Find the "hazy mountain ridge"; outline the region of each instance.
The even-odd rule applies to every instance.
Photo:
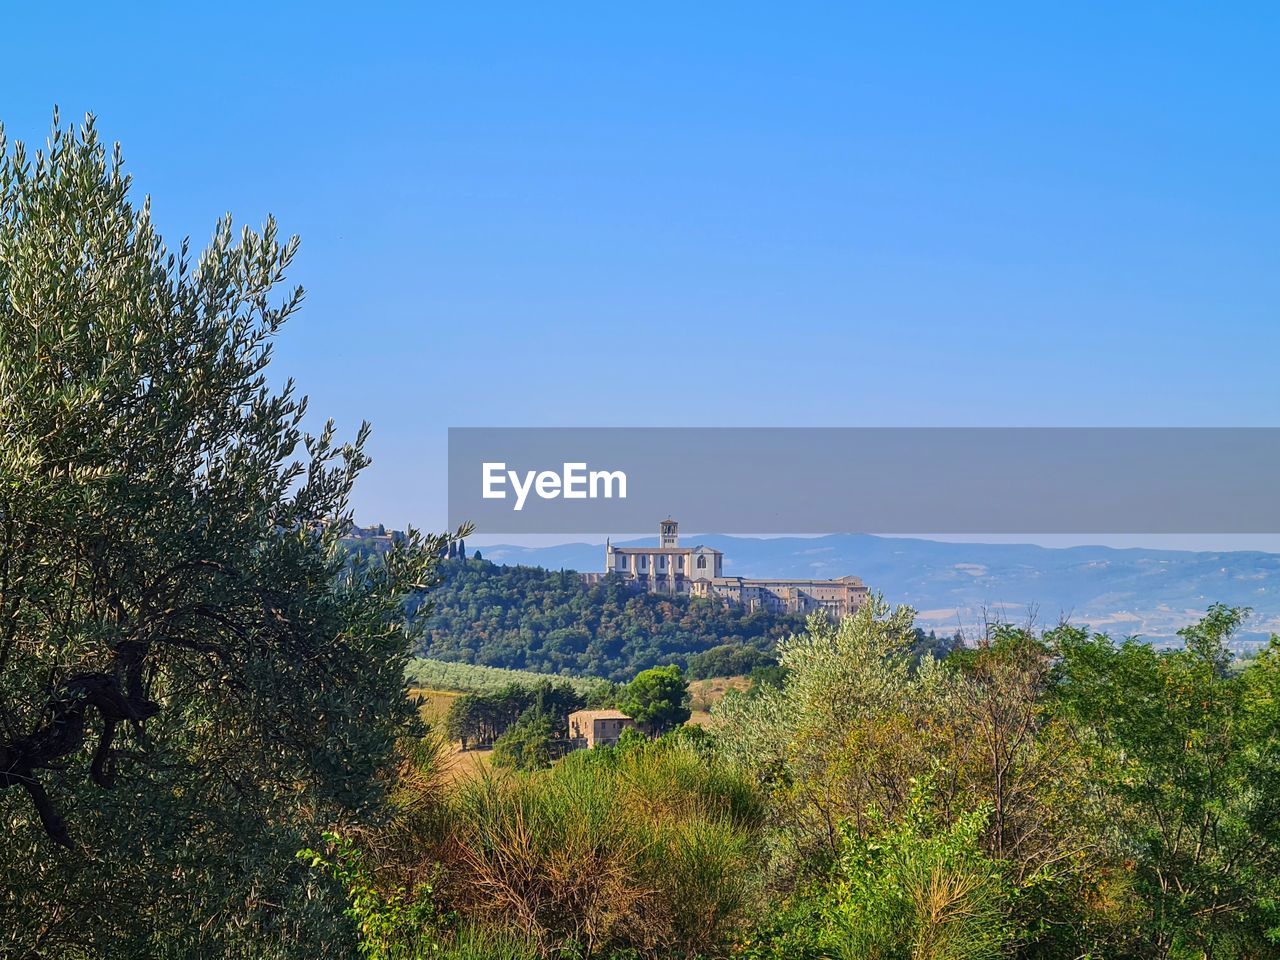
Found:
[[[1040,623],[1052,623],[1064,616],[1120,637],[1135,634],[1159,643],[1174,639],[1177,629],[1197,618],[1214,601],[1251,607],[1255,612],[1242,639],[1259,641],[1280,630],[1280,554],[1246,551],[1187,551],[1091,546],[1056,549],[1024,544],[955,543],[864,535],[763,539],[710,535],[690,539],[723,550],[725,574],[770,577],[833,577],[854,573],[893,602],[914,605],[923,627],[949,631],[982,623],[984,608],[992,617],[1022,622],[1033,608]],[[603,546],[579,543],[544,547],[497,545],[482,548],[485,558],[496,562],[590,571],[603,568]],[[652,540],[641,538],[618,545],[646,545]]]

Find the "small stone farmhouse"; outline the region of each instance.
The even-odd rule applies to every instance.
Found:
[[[624,729],[635,729],[636,725],[633,719],[624,713],[615,709],[603,709],[599,710],[579,710],[569,715],[569,733],[568,737],[573,749],[590,748],[600,745],[610,745],[616,743]]]

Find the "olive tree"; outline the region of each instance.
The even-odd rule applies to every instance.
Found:
[[[906,606],[892,607],[875,594],[852,616],[834,623],[822,612],[809,617],[805,631],[778,644],[779,663],[788,671],[782,687],[766,686],[750,697],[726,697],[712,712],[717,743],[724,758],[752,772],[770,793],[775,820],[782,833],[791,837],[803,855],[834,856],[840,847],[841,823],[850,819],[863,828],[868,811],[874,808],[894,816],[910,799],[913,778],[929,772],[933,765],[920,721],[936,703],[945,702],[953,681],[927,659],[928,669],[912,676],[910,650],[914,637],[914,611]]]
[[[375,814],[381,796],[377,773],[413,719],[402,676],[412,638],[403,621],[403,596],[430,581],[443,539],[410,532],[383,557],[350,559],[339,543],[351,522],[349,495],[366,459],[366,425],[350,443],[338,443],[332,423],[308,435],[305,397],[267,377],[273,337],[302,302],[300,288],[275,296],[298,247],[269,220],[259,233],[221,221],[202,256],[165,248],[145,203],[134,205],[118,149],[109,155],[90,120],[77,132],[56,119],[47,148],[33,153],[0,137],[0,825],[0,884],[7,898],[0,950],[51,956],[201,956],[309,952],[341,910],[292,857],[327,824]]]

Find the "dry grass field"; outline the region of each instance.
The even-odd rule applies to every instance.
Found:
[[[751,682],[745,675],[725,678],[714,678],[689,682],[691,714],[689,723],[703,725],[709,722],[711,708],[730,690],[746,691]],[[491,770],[492,751],[488,750],[462,751],[457,743],[450,743],[445,777],[448,782],[456,782],[482,776]],[[462,692],[415,687],[410,689],[409,696],[420,699],[419,712],[424,721],[438,728],[443,722],[452,704],[458,697],[463,696]]]
[[[446,782],[456,782],[481,776],[491,769],[491,750],[479,750],[461,751],[459,744],[450,742],[447,763],[444,773]],[[459,692],[416,688],[409,690],[410,698],[420,698],[419,713],[423,720],[437,728],[442,723],[452,703],[463,694]]]
[[[420,698],[422,702],[419,706],[419,714],[425,722],[435,725],[443,721],[454,701],[463,694],[456,691],[435,690],[415,687],[409,690],[410,698]]]
[[[691,681],[689,685],[691,714],[690,723],[701,725],[706,724],[710,718],[710,709],[730,690],[744,691],[749,688],[751,681],[745,676],[730,677]]]

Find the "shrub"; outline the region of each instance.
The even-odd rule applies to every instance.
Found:
[[[379,888],[360,848],[351,838],[335,832],[325,832],[325,850],[304,849],[298,853],[298,859],[312,869],[326,873],[339,882],[347,894],[348,904],[347,913],[359,935],[359,954],[368,960],[413,960],[434,951],[439,942],[439,919],[430,884],[418,884],[411,890],[397,888],[389,892]]]
[[[591,958],[626,949],[641,957],[712,955],[742,921],[755,899],[760,808],[749,787],[726,770],[715,770],[687,746],[670,742],[638,744],[624,750],[593,750],[572,754],[551,770],[534,774],[481,780],[461,787],[455,814],[454,850],[458,851],[457,897],[459,909],[479,920],[521,930],[545,953],[569,949]]]
[[[917,798],[906,821],[865,838],[848,829],[838,869],[840,881],[834,889],[831,940],[836,955],[845,960],[877,957],[892,960],[989,960],[1000,956],[1013,935],[1007,919],[1009,898],[1000,866],[983,854],[978,843],[988,817],[987,810],[974,811],[945,826],[937,824],[925,811],[923,803]]]
[[[529,771],[549,767],[551,760],[551,742],[554,732],[551,718],[544,714],[531,710],[526,712],[494,742],[492,761],[495,766],[514,770]]]
[[[732,956],[741,960],[831,960],[827,934],[829,905],[821,890],[800,892],[768,912],[739,937],[733,947]]]

